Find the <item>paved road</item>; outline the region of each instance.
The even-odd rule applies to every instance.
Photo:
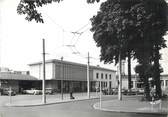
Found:
[[[167,116],[159,115],[144,114],[128,113],[123,113],[109,112],[105,112],[97,110],[96,110],[92,107],[95,102],[100,101],[97,99],[91,100],[80,101],[65,103],[48,105],[44,106],[25,107],[7,107],[1,106],[0,109],[0,117],[165,117]],[[117,97],[107,97],[103,99],[105,100],[112,99]],[[17,97],[18,99],[20,98],[18,97]],[[37,98],[36,96],[35,98]],[[7,97],[6,98],[7,100]]]

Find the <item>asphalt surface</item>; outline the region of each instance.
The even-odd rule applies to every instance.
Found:
[[[0,108],[0,117],[166,117],[166,115],[150,114],[146,114],[128,113],[108,112],[107,112],[99,110],[95,110],[93,107],[94,104],[100,100],[97,99],[90,99],[92,100],[87,100],[79,101],[64,103],[55,104],[42,106],[24,107],[7,107],[3,105]],[[0,104],[4,104],[9,101],[9,97],[5,96],[2,98],[1,96],[0,100],[1,98]],[[114,96],[112,97],[104,97],[103,100],[109,100],[117,97]],[[19,97],[14,97],[13,101],[14,100],[18,100],[22,98],[23,97],[17,96]],[[32,100],[34,98],[40,98],[37,96],[31,96]],[[24,98],[29,98],[28,96]]]

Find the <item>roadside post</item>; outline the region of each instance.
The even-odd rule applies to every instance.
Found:
[[[63,59],[63,55],[61,58],[62,69],[62,73],[61,76],[62,74],[61,81],[61,99],[63,100],[64,99],[63,95],[64,91],[63,92],[64,88],[64,80],[63,82],[64,78],[64,70]]]
[[[43,74],[42,87],[42,101],[45,105],[46,104],[46,100],[45,87],[45,79],[46,75],[45,66],[45,53],[46,55],[45,50],[45,39],[41,40],[43,41],[43,64],[42,62],[43,66]]]
[[[102,91],[101,80],[100,81],[100,96],[99,94],[100,98],[100,102],[99,103],[100,105],[99,106],[101,110],[102,104]]]
[[[11,105],[12,101],[12,93],[11,95],[12,91],[11,86],[9,89],[9,102]]]

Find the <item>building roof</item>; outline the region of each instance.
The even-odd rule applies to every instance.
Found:
[[[32,81],[37,80],[38,80],[38,79],[32,76],[28,75],[20,74],[16,74],[8,72],[6,73],[0,73],[0,80],[34,80]]]
[[[88,66],[85,64],[78,63],[74,62],[66,61],[63,60],[63,61],[56,59],[51,59],[49,60],[44,61],[47,63],[56,63],[54,62],[61,63],[68,64],[81,66],[84,67]],[[94,69],[105,70],[109,71],[116,72],[115,70],[105,68],[98,66],[94,66],[90,65],[90,68]],[[34,62],[36,63],[28,64],[30,66],[42,64],[42,62]]]

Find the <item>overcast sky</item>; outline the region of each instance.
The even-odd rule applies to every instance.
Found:
[[[115,69],[114,65],[104,65],[99,62],[99,58],[100,52],[99,48],[97,48],[95,43],[92,37],[92,34],[89,29],[91,27],[89,19],[98,11],[100,3],[91,5],[87,4],[85,0],[65,0],[59,4],[55,3],[51,4],[39,9],[42,13],[45,23],[43,24],[36,23],[35,21],[31,22],[26,21],[23,16],[19,16],[16,11],[17,5],[20,0],[0,0],[0,66],[5,67],[16,70],[29,70],[28,64],[35,62],[42,61],[42,39],[44,38],[46,42],[46,54],[47,52],[46,59],[60,59],[63,55],[64,60],[86,64],[88,59],[86,59],[88,51],[89,51],[91,57],[94,57],[90,60],[92,65],[98,65],[109,68]],[[165,49],[161,52],[165,53],[163,55],[162,65],[164,68],[165,73],[168,73],[167,65],[168,61],[167,49]],[[74,35],[72,32],[77,32],[75,31],[81,32],[81,35],[77,34]],[[66,45],[75,45],[75,47],[69,47]],[[77,53],[79,54],[72,54]]]

